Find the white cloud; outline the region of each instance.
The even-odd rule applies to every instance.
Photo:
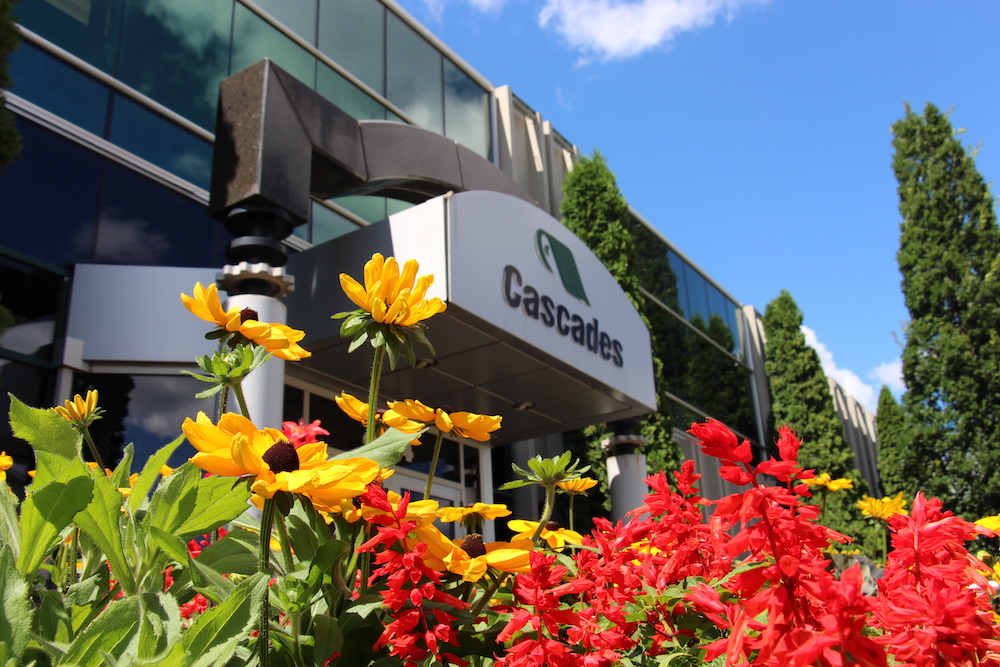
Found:
[[[903,381],[902,368],[902,360],[900,358],[893,361],[882,364],[866,373],[868,378],[877,382],[881,385],[887,385],[894,395],[898,396],[905,391],[905,385]]]
[[[541,27],[552,27],[570,47],[581,52],[583,61],[598,60],[603,62],[633,57],[657,47],[668,46],[679,34],[711,26],[721,15],[730,21],[739,8],[745,5],[762,3],[768,0],[546,0],[538,18]]]
[[[875,388],[871,385],[864,382],[857,374],[850,370],[838,367],[834,360],[832,352],[822,343],[818,339],[814,331],[803,325],[801,329],[806,339],[806,343],[816,351],[820,359],[823,371],[827,376],[833,378],[844,390],[847,394],[853,397],[873,414],[877,411],[878,396]]]

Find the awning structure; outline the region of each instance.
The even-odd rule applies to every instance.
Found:
[[[297,364],[295,372],[324,385],[366,391],[373,355],[369,345],[348,354],[348,341],[339,336],[340,320],[329,319],[332,314],[357,308],[340,290],[339,275],[343,271],[361,281],[364,264],[375,251],[402,261],[417,259],[423,273],[436,275],[429,297],[440,297],[448,303],[447,311],[429,320],[427,332],[437,354],[417,345],[418,367],[413,369],[404,361],[382,377],[382,397],[389,399],[417,398],[430,405],[448,405],[455,409],[504,416],[504,424],[494,442],[503,443],[647,413],[656,407],[649,333],[625,293],[590,250],[557,220],[522,199],[498,192],[470,191],[434,198],[371,226],[292,256],[287,271],[295,277],[296,290],[286,298],[289,325],[308,332],[304,344],[314,356]]]

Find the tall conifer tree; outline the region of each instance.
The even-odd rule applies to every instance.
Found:
[[[595,151],[593,158],[581,157],[563,183],[564,198],[560,208],[563,223],[594,252],[614,277],[636,307],[650,331],[657,393],[663,388],[661,355],[665,354],[655,328],[649,327],[649,305],[640,290],[636,262],[635,242],[628,205],[617,186],[615,178],[602,155]],[[675,468],[679,463],[679,449],[672,439],[672,416],[665,410],[643,417],[642,434],[650,441],[646,452],[648,467],[655,470]],[[598,444],[606,434],[599,428],[591,427],[581,436],[568,438],[567,444],[580,456],[586,456],[597,474],[604,476],[604,455]],[[663,397],[658,396],[661,407],[669,405]]]
[[[816,470],[817,474],[828,473],[833,478],[850,478],[854,484],[854,489],[830,493],[827,497],[823,523],[860,541],[869,532],[855,505],[867,491],[867,484],[856,468],[853,452],[843,438],[843,426],[835,410],[832,394],[816,351],[807,345],[802,329],[803,315],[790,293],[785,290],[768,304],[764,316],[766,371],[771,383],[773,425],[778,426],[785,424],[793,428],[803,444],[799,454],[799,461],[804,467]]]
[[[3,90],[11,88],[12,84],[8,71],[8,55],[18,48],[20,40],[20,34],[15,26],[13,12],[13,6],[17,0],[0,0],[0,174],[4,171],[5,167],[19,156],[21,147],[21,138],[15,124],[13,114],[6,106]]]
[[[991,270],[1000,255],[1000,244],[994,200],[972,157],[956,137],[947,116],[929,103],[921,116],[906,107],[906,115],[893,125],[894,169],[897,180],[902,220],[898,258],[905,302],[910,314],[902,371],[907,390],[903,398],[912,440],[903,457],[904,490],[909,496],[919,489],[942,497],[947,507],[971,518],[1000,513],[1000,410],[996,407],[1000,388],[1000,288]]]
[[[876,417],[876,429],[878,444],[878,466],[880,479],[885,495],[894,496],[900,492],[912,495],[912,490],[907,481],[914,478],[918,471],[905,469],[903,465],[908,448],[906,415],[902,406],[896,401],[888,387],[883,385],[881,389]]]

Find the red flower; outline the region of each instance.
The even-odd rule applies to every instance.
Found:
[[[318,442],[318,435],[329,435],[330,432],[320,426],[320,420],[314,420],[308,425],[304,423],[304,420],[300,419],[296,422],[292,421],[286,421],[282,422],[282,432],[291,444],[297,449],[303,445]]]

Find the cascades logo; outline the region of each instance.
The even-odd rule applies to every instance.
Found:
[[[588,323],[580,315],[572,313],[566,306],[556,303],[552,297],[540,294],[535,287],[525,284],[521,273],[515,266],[507,264],[503,272],[502,289],[503,299],[511,308],[520,309],[526,316],[539,322],[547,328],[553,328],[561,336],[567,336],[575,343],[620,368],[624,365],[623,348],[621,342],[600,329],[599,320],[593,316]],[[541,261],[549,272],[558,274],[565,290],[585,305],[591,306],[572,252],[567,246],[543,230],[538,230],[535,235],[535,246]]]
[[[573,255],[569,248],[546,232],[540,229],[536,232],[535,241],[536,249],[543,264],[550,272],[554,272],[553,268],[549,261],[550,255],[553,260],[563,285],[567,292],[584,303],[590,305]]]

